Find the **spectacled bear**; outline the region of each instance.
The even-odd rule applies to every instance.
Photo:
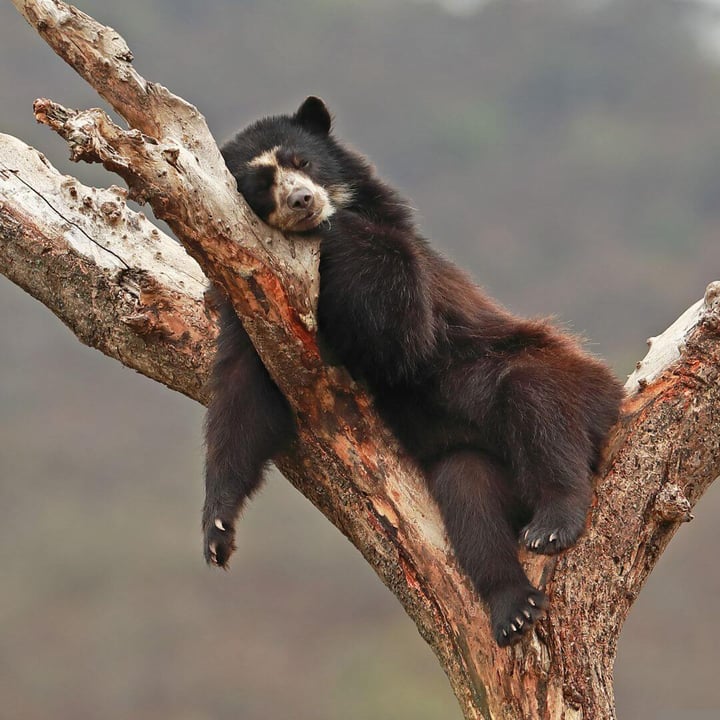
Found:
[[[325,343],[351,374],[369,387],[379,413],[422,470],[429,489],[440,510],[451,545],[460,564],[489,608],[495,639],[502,647],[518,640],[536,621],[546,604],[545,595],[530,584],[518,560],[517,542],[536,553],[555,554],[573,545],[583,530],[591,494],[591,474],[596,470],[608,431],[617,420],[623,389],[605,365],[583,351],[575,340],[544,321],[516,318],[483,293],[466,274],[435,251],[416,230],[407,201],[380,179],[365,159],[341,144],[331,133],[331,115],[321,99],[310,96],[294,114],[264,118],[247,127],[221,149],[245,201],[264,222],[285,232],[320,236],[319,329]],[[294,438],[294,421],[289,405],[268,374],[229,303],[223,301],[220,332],[211,383],[212,399],[206,419],[206,499],[203,514],[206,561],[224,568],[234,548],[234,524],[240,509],[261,483],[265,464]]]

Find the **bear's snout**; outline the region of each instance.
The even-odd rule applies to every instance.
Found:
[[[301,211],[309,209],[313,203],[314,197],[312,191],[306,187],[301,187],[292,191],[287,198],[287,204],[290,209],[296,211]]]

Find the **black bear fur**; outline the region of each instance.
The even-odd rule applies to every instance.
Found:
[[[438,505],[458,561],[489,608],[495,639],[504,646],[519,640],[545,608],[545,595],[530,584],[517,558],[518,541],[535,553],[558,553],[573,544],[584,529],[592,482],[609,429],[616,422],[623,391],[606,366],[582,350],[576,340],[544,321],[516,318],[485,295],[462,271],[434,251],[415,229],[407,202],[381,180],[364,158],[342,146],[331,134],[331,116],[322,100],[309,96],[294,115],[264,118],[242,131],[223,147],[223,156],[249,206],[264,220],[286,232],[313,233],[321,237],[319,328],[324,341],[351,373],[369,387],[379,412],[420,467]],[[203,516],[206,560],[224,568],[234,548],[234,522],[246,499],[260,486],[265,464],[294,438],[294,420],[288,403],[272,381],[229,303],[224,301],[206,425],[206,499]]]

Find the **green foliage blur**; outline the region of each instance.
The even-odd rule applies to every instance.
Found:
[[[337,134],[373,159],[383,175],[406,192],[428,237],[511,309],[530,315],[556,314],[560,322],[591,339],[589,346],[625,375],[644,352],[644,338],[660,332],[720,276],[720,18],[712,2],[573,0],[522,1],[322,0],[82,0],[79,7],[122,33],[135,53],[137,70],[199,106],[219,140],[259,115],[293,110],[308,93],[320,94],[335,112]],[[279,476],[253,504],[240,526],[239,551],[228,574],[210,571],[202,564],[199,523],[202,488],[201,408],[83,347],[46,310],[0,277],[0,717],[16,720],[138,719],[430,720],[460,717],[445,678],[414,628],[353,547]],[[720,577],[710,549],[719,538],[711,517],[720,504],[717,488],[699,505],[696,522],[681,531],[634,609],[621,645],[617,671],[618,717],[646,719],[718,717],[720,633],[707,611],[720,593]],[[64,144],[32,121],[31,102],[42,95],[74,107],[96,106],[102,101],[41,42],[8,3],[0,5],[0,128],[43,150],[54,165],[94,185],[118,182],[97,168],[69,165]]]

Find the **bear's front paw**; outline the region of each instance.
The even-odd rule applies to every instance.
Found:
[[[208,564],[220,567],[226,569],[228,560],[236,548],[234,527],[230,522],[216,517],[204,522],[204,551],[205,559]]]
[[[547,602],[545,594],[531,586],[525,584],[496,592],[489,600],[489,604],[493,633],[496,641],[500,647],[506,647],[519,641],[522,637],[544,613]]]

